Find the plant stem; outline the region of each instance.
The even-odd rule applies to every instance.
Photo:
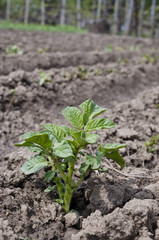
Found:
[[[63,208],[66,214],[67,213],[70,211],[70,207],[72,196],[74,192],[75,189],[72,189],[69,184],[66,184],[66,188],[64,196],[64,201]]]
[[[84,179],[89,172],[90,172],[91,168],[91,166],[89,166],[86,171],[81,177],[79,181],[77,183],[75,187],[76,190],[77,188]]]
[[[51,158],[55,164],[61,175],[65,183],[68,181],[66,180],[68,180],[66,175],[61,168],[57,160],[51,156]]]

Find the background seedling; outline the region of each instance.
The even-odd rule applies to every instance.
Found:
[[[16,45],[11,45],[6,48],[6,53],[9,55],[22,55],[23,54],[23,50],[22,50]]]
[[[151,56],[148,54],[144,54],[143,57],[144,61],[148,64],[156,64],[158,60],[159,59],[155,56]]]
[[[67,107],[62,112],[64,116],[72,126],[72,128],[66,125],[60,126],[48,123],[41,126],[45,129],[38,132],[29,132],[21,136],[22,142],[14,145],[18,147],[28,147],[30,151],[37,153],[35,155],[25,162],[21,169],[27,175],[38,171],[45,167],[51,168],[46,173],[44,179],[48,182],[52,181],[54,185],[52,189],[48,188],[44,191],[47,192],[54,189],[56,189],[60,198],[55,201],[61,205],[67,214],[70,210],[71,200],[74,192],[89,173],[95,170],[104,171],[101,168],[101,162],[103,158],[113,159],[122,169],[125,163],[121,155],[119,154],[118,149],[125,147],[125,144],[113,143],[101,144],[93,155],[88,152],[87,147],[89,145],[96,144],[99,137],[100,136],[92,132],[104,129],[109,129],[114,128],[115,124],[110,120],[106,118],[98,118],[97,116],[106,111],[106,109],[99,106],[90,99],[88,99],[80,105],[81,111],[75,107]],[[79,173],[80,177],[77,181],[75,178],[74,173],[77,160],[80,164]]]
[[[107,52],[112,52],[113,50],[113,46],[111,45],[107,45],[104,50]]]
[[[119,46],[115,47],[115,50],[119,51],[123,51],[124,50],[123,47]]]
[[[150,141],[145,142],[145,146],[147,147],[147,151],[151,153],[153,153],[155,150],[154,146],[155,148],[155,144],[156,146],[159,142],[159,135],[154,135],[156,136],[152,136],[150,139]]]
[[[121,63],[128,64],[128,59],[119,57],[117,59],[117,63]]]
[[[40,76],[39,85],[41,86],[45,85],[46,82],[51,82],[52,80],[50,74],[43,71],[40,72]]]
[[[12,94],[11,98],[10,103],[12,105],[14,101],[15,91],[15,89],[11,89],[11,96]]]
[[[140,49],[140,47],[139,46],[135,46],[131,45],[129,49],[130,51],[134,52],[135,51],[139,51]]]
[[[94,73],[95,76],[99,76],[101,74],[101,70],[99,69],[97,69]]]
[[[38,51],[38,53],[43,53],[48,51],[48,48],[39,48]]]
[[[82,80],[88,80],[89,77],[87,69],[81,66],[78,67],[77,78],[78,78]]]
[[[109,68],[110,69],[106,69],[106,72],[109,73],[118,73],[118,70]]]

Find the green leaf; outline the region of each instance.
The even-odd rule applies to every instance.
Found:
[[[87,154],[86,157],[86,161],[85,161],[87,165],[91,165],[91,167],[93,170],[98,169],[99,169],[99,168],[101,164],[102,156],[104,156],[98,153],[96,154],[98,155],[94,156],[90,154]]]
[[[44,150],[43,152],[42,148],[35,146],[28,146],[29,151],[39,153],[44,153]]]
[[[79,144],[78,146],[82,147],[88,145],[88,144],[92,144],[96,143],[97,139],[98,139],[99,135],[96,134],[86,133],[83,131],[77,131],[79,132],[74,132],[74,133],[73,137],[78,144]]]
[[[24,140],[33,136],[39,135],[39,132],[38,132],[31,131],[26,133],[22,135],[21,134],[21,139]]]
[[[52,172],[52,170],[48,170],[45,174],[44,180],[47,182],[51,181],[54,177],[55,176],[55,172]]]
[[[24,164],[21,168],[21,169],[26,175],[34,173],[40,170],[46,166],[48,165],[48,163],[43,156],[37,155],[33,157],[31,157],[28,161],[27,160]]]
[[[64,140],[60,143],[57,143],[54,148],[54,154],[59,157],[64,158],[65,158],[69,157],[74,156],[73,153],[72,149],[70,145],[67,141],[68,140]]]
[[[109,150],[107,151],[111,150],[109,151],[113,150],[117,149],[115,150],[122,148],[126,146],[126,144],[114,143],[108,143],[103,146],[101,145],[99,148],[100,151],[100,147],[103,147],[104,150]]]
[[[61,199],[57,199],[54,201],[61,205],[65,202]]]
[[[14,146],[19,147],[26,147],[24,146],[29,147],[33,145],[33,144],[30,143],[25,141],[22,141],[22,142],[14,144]]]
[[[78,146],[82,146],[80,147],[87,145],[87,143],[85,139],[81,137],[83,136],[84,138],[83,131],[77,131],[79,132],[74,132],[74,133],[73,137],[78,144]]]
[[[91,131],[103,129],[109,129],[114,127],[115,126],[114,122],[110,121],[109,119],[103,118],[101,119],[97,118],[89,121],[88,122],[84,129],[86,132],[89,131]]]
[[[81,156],[85,156],[85,154],[81,151],[79,151],[79,153]]]
[[[61,125],[61,127],[65,133],[66,137],[68,135],[73,136],[74,132],[75,131],[71,128],[65,125]]]
[[[90,165],[89,165],[85,162],[83,163],[82,163],[79,169],[79,171],[81,174],[82,175],[86,172]]]
[[[92,144],[96,143],[98,138],[99,138],[99,135],[96,134],[86,133],[85,141],[88,143]]]
[[[108,170],[108,168],[104,167],[98,170],[101,172],[107,172]]]
[[[120,165],[121,169],[122,168],[125,166],[125,162],[121,155],[119,154],[118,150],[113,150],[113,151],[109,153],[105,153],[105,157],[109,158],[113,160],[119,165]]]
[[[48,134],[38,133],[37,134],[27,138],[25,138],[26,143],[27,142],[36,144],[42,147],[43,148],[48,148],[52,146],[52,142],[49,137]]]
[[[56,189],[56,185],[52,186],[50,186],[43,191],[46,193],[48,193]]]
[[[84,125],[83,120],[83,116],[80,110],[74,107],[69,107],[65,108],[62,112],[62,113],[66,119],[70,122],[73,127],[78,130],[82,129]]]
[[[84,123],[85,125],[88,121],[89,120],[90,120],[102,113],[106,111],[107,109],[101,107],[96,104],[90,99],[87,100],[80,105],[81,108],[83,112],[83,117]]]
[[[54,135],[58,142],[61,142],[65,136],[65,133],[62,128],[54,124],[53,124],[47,123],[49,124],[43,124],[42,127],[43,127],[47,130],[49,131]]]
[[[52,147],[56,142],[56,138],[55,137],[50,131],[46,130],[43,130],[39,132],[42,133],[48,134],[49,138],[52,142]]]

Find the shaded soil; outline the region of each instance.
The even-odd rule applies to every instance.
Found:
[[[55,239],[64,240],[93,239],[102,240],[142,240],[159,239],[159,173],[159,145],[155,145],[153,153],[149,153],[146,148],[144,142],[149,140],[151,136],[159,134],[159,53],[158,46],[159,42],[147,39],[86,34],[82,35],[70,34],[27,32],[0,30],[0,149],[1,155],[0,180],[0,239],[11,240],[24,238],[28,239],[49,240]],[[30,130],[39,130],[42,123],[50,122],[60,124],[66,123],[60,111],[68,105],[77,106],[90,97],[99,105],[110,109],[103,115],[116,122],[116,128],[106,131],[101,131],[102,142],[115,142],[126,143],[127,147],[121,151],[127,165],[122,172],[130,177],[127,177],[109,169],[108,175],[91,173],[75,193],[72,203],[72,208],[80,212],[80,217],[75,212],[64,215],[61,209],[54,201],[57,197],[57,193],[53,192],[49,194],[43,193],[47,185],[43,180],[45,170],[31,176],[26,176],[21,172],[20,167],[31,154],[26,150],[18,150],[12,145],[19,140],[19,135]],[[11,44],[16,44],[24,50],[23,56],[10,56],[5,53],[5,48]],[[51,82],[46,82],[43,86],[39,85],[40,71],[45,71],[51,77]],[[107,45],[112,45],[113,51],[104,50]],[[42,53],[37,53],[40,48],[48,49]],[[102,162],[103,166],[106,166],[106,162]]]

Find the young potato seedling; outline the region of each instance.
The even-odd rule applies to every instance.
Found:
[[[153,153],[155,150],[155,144],[156,146],[159,142],[159,135],[154,135],[156,136],[152,136],[150,139],[150,141],[145,142],[145,146],[147,147],[147,151],[150,153]]]
[[[50,74],[43,71],[40,72],[40,77],[39,84],[40,86],[44,86],[46,84],[44,83],[51,82],[52,79],[51,78]]]
[[[21,49],[16,45],[11,45],[6,48],[6,53],[9,55],[22,55],[24,53],[22,49]]]
[[[93,155],[86,151],[89,144],[96,144],[99,135],[92,132],[104,129],[109,129],[114,128],[115,124],[110,120],[106,118],[98,118],[97,116],[106,111],[106,109],[99,106],[90,99],[88,99],[80,105],[81,111],[75,107],[67,107],[61,112],[72,126],[72,128],[68,126],[64,125],[59,126],[54,124],[48,123],[42,125],[44,130],[37,132],[30,132],[26,133],[21,136],[22,142],[14,145],[18,147],[28,147],[30,151],[35,152],[37,154],[25,162],[21,169],[27,175],[38,171],[45,167],[50,167],[50,170],[47,171],[44,178],[46,182],[53,181],[54,186],[46,189],[46,192],[56,189],[60,198],[57,201],[63,208],[67,214],[70,210],[70,205],[73,194],[80,184],[88,174],[90,171],[99,170],[103,171],[101,168],[101,162],[103,157],[114,160],[122,169],[125,163],[121,155],[119,154],[118,149],[125,147],[125,144],[115,143],[108,143],[104,145],[101,144],[95,154]],[[80,177],[76,182],[74,178],[75,165],[77,161],[82,162],[79,169]]]

